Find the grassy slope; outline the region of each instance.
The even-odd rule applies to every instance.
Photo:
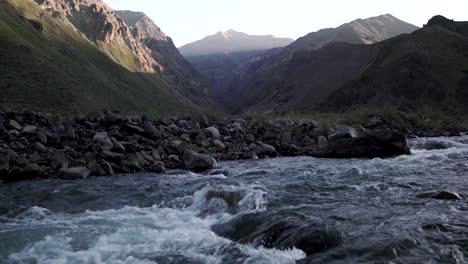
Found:
[[[58,113],[87,112],[107,108],[118,109],[128,112],[145,112],[156,114],[194,111],[194,107],[174,91],[164,79],[154,74],[133,73],[117,64],[73,29],[44,13],[38,6],[28,1],[20,0],[9,0],[0,4],[0,73],[0,89],[1,93],[0,102],[3,106],[14,108],[24,106],[33,109]],[[42,33],[29,24],[28,19],[40,21],[44,28]],[[131,69],[131,58],[128,65]]]

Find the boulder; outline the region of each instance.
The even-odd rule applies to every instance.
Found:
[[[145,131],[150,137],[159,138],[161,137],[161,133],[150,121],[146,121],[144,124],[144,129]]]
[[[10,128],[14,129],[15,130],[20,131],[22,130],[22,126],[15,120],[10,120],[8,124],[9,124]]]
[[[111,140],[113,144],[113,150],[120,153],[125,153],[126,151],[126,150],[125,146],[114,138],[111,138]]]
[[[319,147],[323,147],[327,145],[328,143],[328,141],[326,137],[322,135],[320,135],[319,137],[318,135],[317,142],[317,143]]]
[[[47,136],[44,132],[40,131],[37,134],[38,140],[43,144],[47,144],[48,140]]]
[[[243,198],[244,197],[242,193],[238,191],[229,191],[219,190],[221,191],[215,190],[211,190],[206,193],[205,197],[207,201],[214,199],[220,199],[224,201],[228,206],[229,208],[233,208],[237,207],[239,203]]]
[[[72,127],[74,126],[67,126],[64,132],[64,138],[71,140],[72,140],[76,138],[76,132],[74,128]]]
[[[3,173],[8,171],[10,167],[10,163],[11,157],[7,154],[0,153],[0,173],[4,172]]]
[[[328,136],[328,141],[331,141],[343,138],[356,138],[358,135],[356,129],[348,126],[342,125],[338,125],[337,128],[336,132],[333,133]]]
[[[150,171],[154,173],[162,173],[166,171],[165,164],[163,162],[159,161],[157,161],[157,162],[153,164],[150,168]]]
[[[125,155],[121,153],[118,153],[107,150],[106,150],[102,152],[101,153],[101,158],[102,156],[105,160],[116,161],[120,161],[124,159],[125,159]]]
[[[388,157],[400,155],[407,155],[411,154],[405,135],[401,133],[388,130],[373,130],[375,131],[368,132],[360,136],[352,138],[342,138],[329,141],[326,147],[317,147],[308,153],[312,156],[324,158],[365,158]]]
[[[277,151],[276,151],[275,147],[271,146],[272,145],[262,143],[257,146],[254,147],[254,152],[258,155],[276,156],[277,155]]]
[[[217,167],[217,163],[215,159],[212,157],[208,155],[203,154],[199,154],[193,151],[189,150],[188,150],[184,152],[183,159],[184,164],[186,169],[187,169],[191,170],[195,172],[200,172],[208,170]]]
[[[59,170],[59,175],[62,179],[71,180],[82,179],[86,179],[91,173],[91,171],[85,167],[74,167],[72,168],[63,168]]]
[[[37,127],[35,126],[29,125],[31,126],[26,126],[20,131],[23,133],[27,134],[31,134],[36,133],[37,129]]]
[[[93,140],[98,146],[99,146],[101,150],[105,151],[106,150],[111,150],[114,146],[111,139],[108,136],[107,132],[98,132],[94,135]]]
[[[216,127],[214,127],[212,126],[204,129],[207,131],[211,134],[212,138],[217,139],[218,139],[222,136],[221,135],[219,131]]]
[[[55,152],[54,150],[53,156],[52,156],[50,165],[52,169],[57,170],[68,167],[69,163],[65,155],[65,152],[62,150],[56,150]]]
[[[213,141],[213,145],[219,150],[221,151],[225,150],[225,145],[219,140],[217,139]]]
[[[252,134],[246,134],[245,137],[244,137],[247,143],[254,143],[255,141],[255,136]]]
[[[40,152],[46,152],[48,151],[47,147],[45,147],[42,143],[38,142],[35,142],[34,146],[36,147],[34,148]]]

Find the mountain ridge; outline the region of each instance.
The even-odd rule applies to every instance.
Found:
[[[270,112],[339,112],[367,108],[382,109],[386,107],[418,111],[428,107],[434,111],[463,112],[467,105],[464,100],[468,87],[468,39],[465,34],[456,33],[468,26],[468,22],[449,22],[435,18],[444,24],[431,22],[423,28],[412,33],[398,36],[370,45],[343,43],[331,43],[318,50],[304,50],[295,52],[286,64],[269,65],[245,82],[241,97],[242,108],[263,113]],[[333,66],[333,61],[340,62]]]
[[[180,53],[186,57],[194,56],[213,55],[260,50],[267,50],[273,48],[286,46],[294,40],[287,38],[278,38],[271,35],[252,35],[245,33],[236,31],[232,29],[224,32],[220,31],[212,35],[207,36],[197,41],[179,47]]]

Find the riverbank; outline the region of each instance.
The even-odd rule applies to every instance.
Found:
[[[57,177],[71,179],[127,173],[148,172],[161,173],[168,169],[186,169],[199,172],[216,167],[217,161],[265,158],[283,156],[309,156],[325,158],[361,158],[386,157],[410,153],[405,136],[399,129],[388,126],[378,117],[370,118],[367,123],[350,126],[338,125],[323,125],[315,121],[274,120],[270,121],[237,118],[212,120],[205,117],[166,117],[155,119],[145,116],[127,116],[109,111],[77,116],[66,119],[48,114],[26,111],[0,113],[0,179],[4,181],[17,181],[29,179]]]

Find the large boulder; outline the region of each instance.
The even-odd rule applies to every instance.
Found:
[[[342,125],[338,125],[337,128],[336,132],[333,133],[328,136],[328,141],[332,141],[343,138],[354,138],[358,137],[358,133],[357,133],[356,129],[348,126]]]
[[[405,135],[400,133],[389,130],[376,130],[364,133],[357,137],[342,138],[329,141],[327,145],[314,148],[309,154],[312,156],[326,158],[364,158],[387,157],[402,155],[410,155],[410,150]]]
[[[199,154],[195,152],[190,150],[186,150],[183,156],[183,160],[185,168],[191,170],[195,172],[200,172],[211,169],[217,167],[217,163],[215,159],[212,157],[208,155],[203,154]]]
[[[206,128],[205,130],[209,132],[211,134],[212,138],[217,139],[218,139],[222,136],[221,135],[219,131],[216,127],[211,126],[211,127]]]

